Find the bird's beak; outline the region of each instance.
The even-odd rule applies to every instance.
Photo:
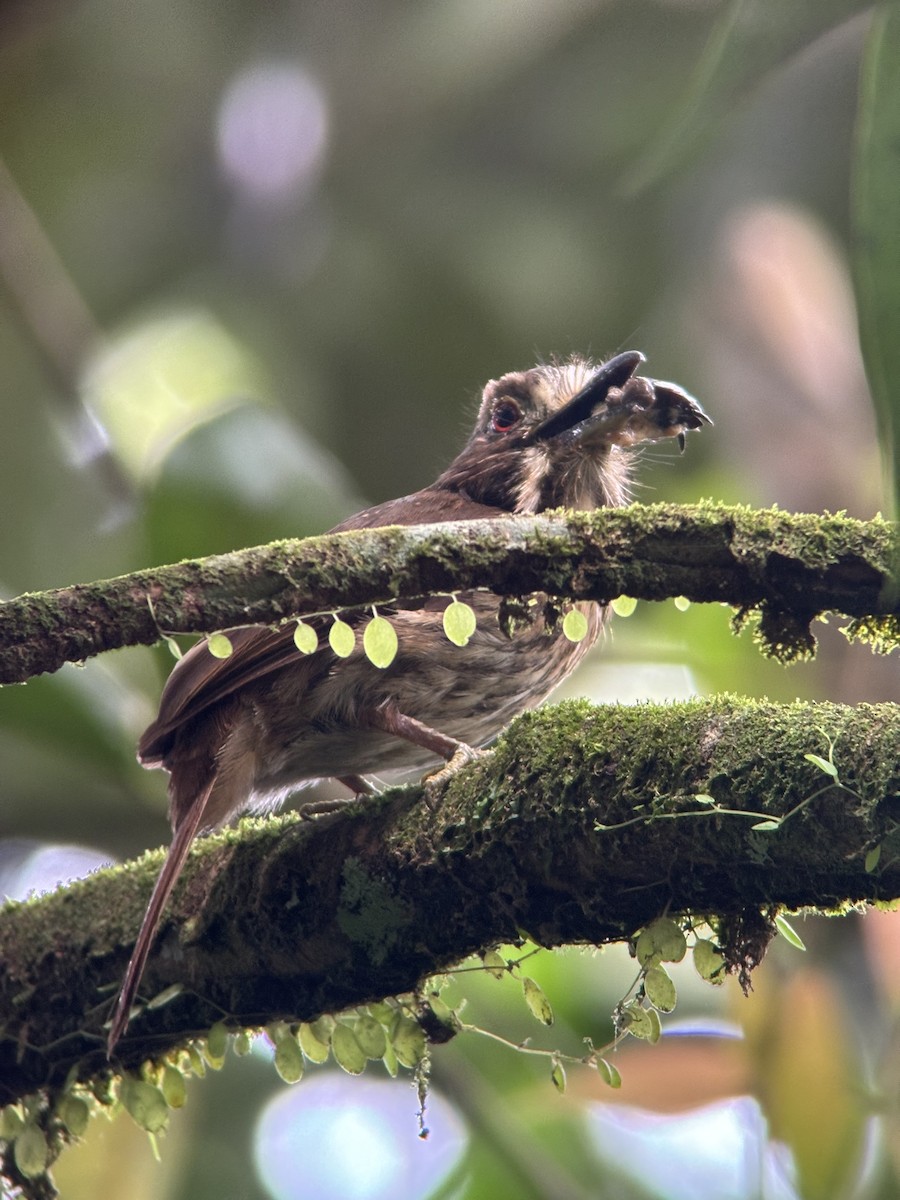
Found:
[[[691,395],[675,384],[633,376],[645,357],[637,351],[627,351],[612,358],[595,373],[585,387],[560,409],[535,429],[530,440],[537,442],[555,440],[557,444],[577,442],[582,447],[617,444],[625,446],[677,436],[682,449],[685,432],[712,423],[699,404]]]
[[[603,364],[586,385],[564,406],[535,429],[532,435],[534,441],[546,440],[574,430],[581,423],[592,416],[597,408],[606,401],[610,389],[623,387],[644,360],[644,356],[638,351],[627,351],[616,356]]]

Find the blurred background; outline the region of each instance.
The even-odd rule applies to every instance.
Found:
[[[116,5],[107,0],[0,3],[0,415],[0,590],[7,596],[328,528],[353,510],[429,483],[462,444],[485,380],[554,355],[642,349],[652,376],[675,380],[699,397],[716,424],[679,457],[663,446],[644,455],[638,499],[722,501],[868,516],[886,507],[873,407],[861,361],[851,274],[851,187],[858,84],[871,16],[860,2],[718,4],[715,0],[279,0]],[[551,1087],[548,1065],[472,1035],[437,1050],[427,1142],[417,1140],[415,1089],[371,1066],[364,1081],[322,1067],[292,1090],[279,1081],[263,1047],[193,1086],[154,1159],[148,1139],[125,1117],[97,1128],[56,1169],[63,1196],[169,1200],[422,1197],[685,1198],[896,1197],[900,1184],[897,1069],[898,923],[890,913],[800,922],[807,954],[777,943],[744,1000],[733,981],[718,990],[679,970],[679,1005],[660,1046],[629,1043],[615,1057],[625,1082],[619,1093],[573,1068],[565,1097]],[[173,660],[160,648],[122,651],[0,693],[0,892],[18,896],[168,840],[164,777],[138,768],[133,751]],[[721,691],[854,702],[897,699],[897,666],[821,625],[818,660],[786,670],[761,659],[748,634],[732,638],[727,609],[639,604],[566,689],[601,700],[660,699]],[[476,1024],[573,1053],[610,1037],[610,1013],[635,976],[626,953],[543,954],[528,965],[556,1008],[557,1026],[539,1033],[514,982],[469,976],[455,985]],[[679,112],[692,136],[659,140]]]

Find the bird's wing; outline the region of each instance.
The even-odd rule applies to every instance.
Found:
[[[177,729],[204,711],[253,682],[300,660],[301,653],[294,644],[294,622],[276,628],[254,625],[226,630],[233,651],[227,658],[217,658],[210,653],[206,638],[193,646],[175,666],[162,692],[157,718],[145,731],[139,743],[138,757],[145,766],[160,766],[171,746]],[[441,521],[473,519],[503,515],[499,510],[476,503],[461,492],[427,489],[421,492],[369,508],[347,519],[329,532],[339,532],[390,525],[410,525],[429,522],[439,512]],[[331,617],[309,618],[322,642]],[[313,658],[328,653],[324,648],[314,653]]]

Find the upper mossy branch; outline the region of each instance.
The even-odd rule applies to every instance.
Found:
[[[743,611],[762,610],[762,642],[777,656],[789,658],[809,650],[808,621],[828,611],[857,619],[859,632],[888,649],[900,637],[900,535],[894,525],[879,519],[863,522],[836,515],[793,514],[703,503],[695,506],[637,505],[588,513],[557,512],[527,517],[357,531],[273,544],[139,572],[109,580],[23,596],[0,605],[0,683],[17,682],[120,646],[155,643],[163,632],[205,632],[248,623],[275,623],[290,616],[479,586],[510,597],[540,591],[565,598],[607,600],[623,594],[654,601],[681,595],[693,601],[724,601]]]
[[[117,1066],[134,1067],[207,1029],[219,1018],[250,1027],[284,1017],[301,1020],[407,991],[475,950],[529,934],[544,946],[628,939],[661,913],[693,913],[734,923],[780,906],[840,911],[862,901],[893,901],[900,897],[900,711],[896,705],[775,704],[721,697],[682,704],[596,707],[576,701],[528,714],[513,723],[492,752],[458,772],[426,806],[420,787],[392,790],[328,819],[254,821],[198,841],[171,902],[147,968],[140,998],[169,997],[134,1020],[117,1050]],[[106,1069],[104,1027],[160,860],[156,854],[0,912],[0,1102]]]

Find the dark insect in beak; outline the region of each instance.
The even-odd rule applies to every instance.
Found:
[[[592,377],[583,389],[574,396],[566,405],[533,431],[528,442],[549,439],[572,428],[590,416],[605,399],[612,388],[622,388],[645,359],[641,352],[627,351],[616,356],[604,364]]]

